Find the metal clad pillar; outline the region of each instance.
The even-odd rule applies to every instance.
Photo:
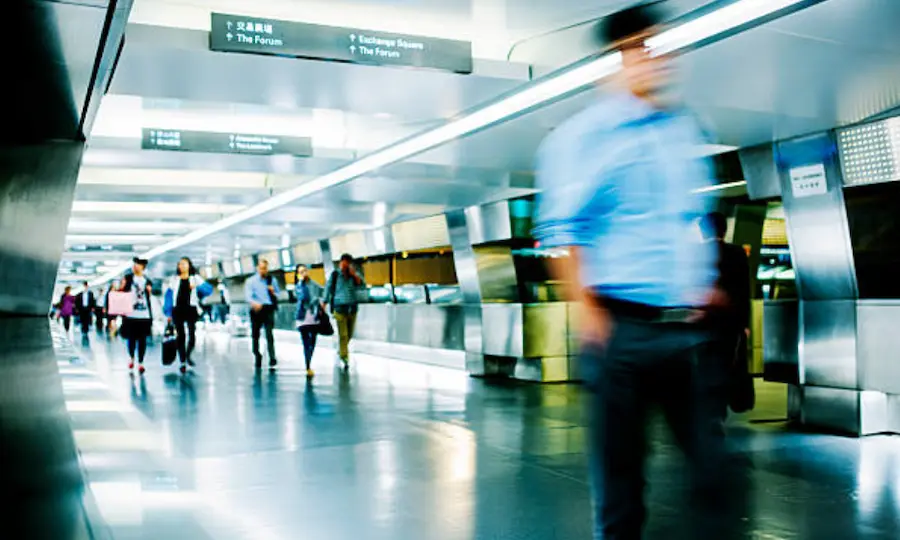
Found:
[[[470,238],[469,226],[465,210],[452,210],[446,214],[451,246],[454,256],[454,263],[461,292],[463,296],[464,312],[464,339],[467,371],[471,375],[482,376],[487,374],[483,349],[482,324],[482,297],[476,258]]]
[[[857,434],[861,431],[858,383],[856,298],[857,285],[836,142],[833,132],[779,143],[776,148],[776,159],[800,301],[799,312],[799,358],[801,393],[801,419],[805,424]]]

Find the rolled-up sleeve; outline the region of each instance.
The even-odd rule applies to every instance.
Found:
[[[589,209],[597,196],[597,176],[591,173],[587,173],[576,155],[577,141],[568,141],[564,136],[550,135],[539,151],[536,165],[537,173],[537,185],[540,190],[537,215],[533,235],[544,247],[587,246],[593,244],[595,231],[592,226]]]

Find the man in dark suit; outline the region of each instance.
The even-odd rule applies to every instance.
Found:
[[[718,275],[717,287],[725,295],[726,303],[711,314],[710,324],[715,336],[714,353],[722,359],[723,365],[728,370],[721,373],[728,378],[723,383],[719,412],[723,422],[727,414],[728,405],[737,412],[743,412],[752,408],[752,384],[747,365],[747,340],[749,336],[750,302],[750,272],[746,253],[742,247],[725,242],[728,226],[726,215],[718,212],[714,212],[707,215],[701,222],[701,229],[705,240],[717,243],[718,249]]]
[[[77,295],[75,303],[75,309],[79,319],[83,335],[86,336],[89,334],[93,314],[96,308],[96,298],[89,288],[88,282],[83,282],[83,291]]]

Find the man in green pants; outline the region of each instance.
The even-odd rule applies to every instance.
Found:
[[[358,291],[365,287],[365,281],[361,271],[355,268],[353,264],[353,257],[348,254],[343,254],[340,259],[339,266],[331,275],[326,286],[325,304],[330,305],[335,318],[339,337],[339,355],[345,368],[349,366],[349,343],[353,336],[358,312]]]

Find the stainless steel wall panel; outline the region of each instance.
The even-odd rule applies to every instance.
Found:
[[[367,340],[389,342],[390,333],[397,328],[397,321],[392,320],[392,308],[397,306],[378,304],[365,304],[360,306],[360,310],[357,317],[357,323],[355,331],[355,337]]]
[[[900,394],[888,394],[887,399],[888,425],[888,429],[890,432],[895,434],[900,433]]]
[[[353,342],[354,351],[382,357],[395,359],[453,369],[466,370],[466,352],[455,350],[434,349],[419,346],[363,340],[359,339]]]
[[[568,303],[563,303],[526,304],[523,309],[523,357],[528,358],[557,357],[565,357],[569,355],[568,338]]]
[[[800,378],[799,349],[800,338],[799,313],[799,301],[766,301],[763,306],[763,368],[764,378],[769,381],[799,384]]]
[[[517,379],[543,383],[562,382],[569,380],[569,358],[565,356],[559,357],[525,358],[518,359],[516,363],[513,376]]]
[[[801,301],[801,339],[802,346],[800,354],[801,384],[858,390],[856,351],[856,305],[854,300],[841,300],[837,301]]]
[[[494,302],[515,302],[519,300],[518,283],[511,247],[502,246],[482,246],[474,247],[474,252],[482,301],[487,303]]]
[[[737,152],[744,172],[744,178],[747,182],[747,190],[750,198],[755,200],[781,197],[781,186],[778,171],[774,157],[773,147],[770,143],[758,146],[742,149]]]
[[[468,304],[463,306],[464,317],[464,348],[467,352],[480,355],[483,354],[483,344],[484,340],[483,336],[482,319],[483,318],[482,307],[480,304]]]
[[[864,390],[873,390],[891,394],[900,394],[900,330],[900,301],[859,301],[857,309],[858,319],[857,354],[860,388]]]
[[[84,146],[78,142],[58,142],[25,146],[6,146],[0,150],[0,254],[0,313],[27,315],[48,315],[54,284],[64,246],[65,235]]]
[[[783,142],[778,145],[780,165],[779,169],[783,193],[783,201],[790,244],[800,298],[806,300],[852,299],[857,297],[856,279],[847,218],[842,189],[843,185],[836,153],[836,145],[831,134],[824,134],[799,140]],[[825,174],[824,184],[819,192],[791,179],[792,173],[797,167],[821,165]]]
[[[889,432],[888,396],[884,393],[875,391],[862,391],[860,394],[860,435],[869,435]]]
[[[484,354],[489,355],[519,358],[523,357],[524,352],[523,333],[523,306],[519,304],[485,304],[482,308],[482,324],[483,340],[482,349]]]
[[[512,222],[508,200],[500,202],[467,208],[465,212],[468,222],[469,244],[474,245],[512,239]]]
[[[460,288],[463,295],[463,303],[470,305],[480,305],[482,300],[477,265],[473,249],[469,240],[469,236],[466,213],[462,210],[456,210],[447,213],[446,217],[449,231],[450,242],[454,253],[454,262]]]
[[[803,387],[802,422],[806,425],[854,435],[860,435],[860,423],[859,392],[855,390],[809,386]]]

